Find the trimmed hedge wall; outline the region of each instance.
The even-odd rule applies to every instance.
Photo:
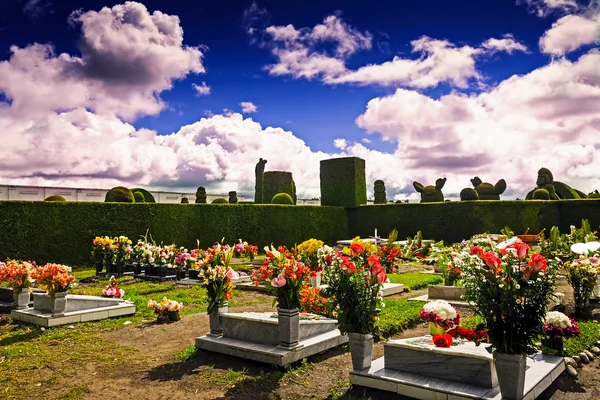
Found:
[[[348,211],[349,237],[360,236],[365,237],[373,234],[375,227],[383,238],[396,227],[400,239],[412,236],[419,230],[423,231],[423,236],[428,239],[443,240],[450,243],[458,242],[477,234],[486,232],[497,233],[507,225],[517,234],[521,234],[529,228],[529,233],[537,235],[544,227],[548,231],[553,226],[558,226],[562,232],[568,232],[570,224],[579,226],[582,218],[587,218],[594,229],[600,225],[600,200],[583,200],[539,201],[530,200],[526,201],[491,201],[420,203],[364,206]]]
[[[366,183],[365,160],[355,157],[347,157],[324,160],[320,161],[320,176],[321,204],[327,206],[340,206],[348,208],[353,208],[367,204]]]
[[[263,176],[263,203],[269,203],[272,201],[273,197],[280,193],[287,193],[293,200],[295,193],[295,186],[293,180],[292,173],[283,171],[266,171]]]
[[[224,237],[227,243],[237,242],[240,238],[261,248],[271,243],[291,246],[313,237],[332,243],[348,236],[346,211],[340,207],[330,207],[227,204],[216,205],[206,204],[171,204],[149,203],[136,204],[120,203],[95,203],[73,202],[62,203],[19,201],[0,202],[0,261],[9,257],[33,260],[43,263],[52,261],[69,265],[91,265],[92,239],[96,236],[113,236],[124,235],[134,240],[148,231],[156,242],[174,243],[194,249],[198,238],[201,247],[208,247]]]

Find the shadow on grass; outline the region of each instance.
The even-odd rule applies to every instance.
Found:
[[[226,390],[224,397],[218,399],[257,399],[278,398],[273,394],[279,386],[287,371],[301,368],[302,362],[300,361],[284,368],[226,355],[197,349],[194,355],[185,360],[161,365],[150,370],[143,379],[162,382],[169,381],[178,381],[189,375],[196,375]],[[308,363],[317,363],[344,353],[343,347],[339,346],[336,348],[307,358]]]
[[[538,400],[549,400],[555,397],[556,392],[559,391],[567,393],[584,393],[588,392],[577,380],[576,378],[563,373],[559,378],[554,381],[551,386],[546,389],[538,398]]]
[[[32,329],[28,332],[14,335],[8,337],[0,340],[0,347],[5,346],[12,345],[18,343],[24,342],[28,342],[40,336],[44,333],[41,329]]]

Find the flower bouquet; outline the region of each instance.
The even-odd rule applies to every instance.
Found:
[[[203,280],[207,290],[208,300],[207,314],[211,314],[216,307],[219,308],[225,307],[232,295],[233,286],[231,279],[237,274],[228,266],[233,256],[233,249],[228,246],[217,244],[204,252],[204,257],[196,262],[200,270],[199,274],[199,278]]]
[[[110,297],[123,298],[125,292],[122,288],[121,290],[118,286],[118,283],[114,276],[111,276],[109,282],[110,282],[108,286],[104,289],[103,288],[102,295],[105,297]]]
[[[278,308],[290,310],[300,308],[300,291],[311,274],[310,269],[302,263],[298,262],[289,251],[280,246],[276,251],[272,246],[271,248],[265,247],[266,256],[263,265],[258,269],[253,271],[252,280],[255,285],[266,282],[270,293],[275,295]]]
[[[101,273],[104,268],[110,261],[107,256],[112,254],[111,247],[113,243],[113,240],[107,236],[103,237],[95,237],[93,241],[92,255],[94,259],[97,274]]]
[[[429,322],[430,332],[432,336],[439,334],[445,334],[449,331],[459,326],[461,317],[459,312],[445,300],[435,300],[437,301],[430,302],[424,305],[420,312],[419,316],[421,320]]]
[[[254,245],[251,245],[246,242],[239,239],[239,243],[237,243],[233,246],[234,252],[234,257],[242,259],[248,258],[252,262],[258,253],[258,247]]]
[[[577,322],[573,319],[560,312],[552,311],[547,313],[543,327],[544,333],[542,337],[542,352],[545,354],[560,356],[564,356],[563,339],[568,337],[581,336]]]
[[[59,293],[66,293],[74,284],[75,277],[70,274],[71,268],[63,265],[50,263],[34,269],[32,273],[32,277],[40,288],[44,289],[51,297]]]
[[[322,241],[314,239],[310,239],[297,246],[298,256],[298,260],[300,261],[310,269],[311,273],[311,285],[316,288],[320,286],[321,282],[321,273],[323,269],[319,261],[318,251],[322,248],[324,244]]]
[[[535,344],[542,333],[548,303],[554,293],[555,269],[549,268],[546,259],[540,254],[530,254],[529,246],[515,238],[496,246],[496,251],[485,251],[481,248],[473,247],[471,251],[473,255],[463,271],[463,279],[466,290],[465,299],[471,303],[476,313],[484,319],[491,345],[488,350],[494,352],[494,359],[502,397],[509,399],[518,399],[523,397],[526,365],[525,356],[537,352]]]
[[[173,300],[170,300],[165,297],[163,297],[162,301],[158,302],[153,300],[149,300],[147,304],[149,308],[153,309],[154,313],[157,314],[157,322],[162,323],[167,323],[170,321],[178,321],[181,319],[180,312],[183,308],[183,304]]]
[[[8,260],[7,263],[0,263],[0,283],[7,282],[10,287],[13,288],[13,293],[17,308],[20,309],[27,308],[30,300],[30,292],[29,288],[32,282],[32,275],[35,268],[35,264],[28,262],[12,260]]]
[[[600,260],[598,256],[588,257],[582,256],[570,262],[565,263],[567,274],[567,280],[573,289],[575,301],[575,310],[576,314],[581,314],[585,308],[589,303],[589,299],[597,282],[598,269],[600,266]]]

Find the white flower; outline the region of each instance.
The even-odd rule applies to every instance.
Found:
[[[424,305],[423,309],[427,312],[431,312],[443,319],[455,319],[457,316],[456,310],[445,300],[435,300],[437,301],[430,302]]]
[[[571,327],[571,323],[568,317],[564,314],[560,312],[555,311],[551,311],[546,314],[545,323],[551,325],[558,327],[563,328]]]

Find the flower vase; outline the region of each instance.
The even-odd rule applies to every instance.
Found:
[[[431,336],[435,336],[437,334],[442,334],[442,335],[447,333],[447,331],[443,328],[432,322],[429,322],[429,326],[430,334]]]
[[[362,334],[349,332],[348,334],[353,370],[363,370],[371,367],[372,360],[373,342],[374,342],[372,334]]]
[[[181,320],[181,318],[180,311],[170,311],[169,310],[168,315],[169,320],[173,322]]]
[[[157,316],[157,322],[162,324],[169,323],[170,321],[169,313],[167,312],[159,312]]]
[[[526,367],[526,356],[521,354],[494,353],[494,359],[495,367],[502,398],[508,400],[519,400],[523,399]]]
[[[322,273],[320,270],[318,273],[317,271],[315,277],[311,277],[310,280],[311,286],[314,288],[319,288],[321,285],[321,277]]]
[[[50,295],[50,309],[53,316],[59,316],[63,315],[66,308],[67,302],[67,292],[57,292]]]
[[[189,272],[189,279],[193,279],[195,280],[199,279],[199,270],[194,269],[190,269]]]
[[[101,274],[104,268],[104,265],[102,261],[98,261],[100,262],[96,262],[95,267],[96,271],[96,275],[97,275]]]
[[[595,299],[600,299],[600,276],[598,276],[596,280],[596,282],[592,292]]]
[[[28,308],[30,300],[30,297],[29,288],[21,288],[19,289],[15,289],[14,288],[13,293],[15,304],[17,309],[24,309]]]
[[[278,322],[280,345],[278,346],[288,349],[299,346],[299,312],[298,308],[288,309],[278,308]]]
[[[224,302],[220,305],[215,305],[209,314],[210,334],[219,336],[223,334],[222,315],[228,312],[228,302]]]
[[[542,347],[542,354],[549,355],[564,357],[564,345],[562,337],[557,337],[545,335],[543,336],[541,341]]]

